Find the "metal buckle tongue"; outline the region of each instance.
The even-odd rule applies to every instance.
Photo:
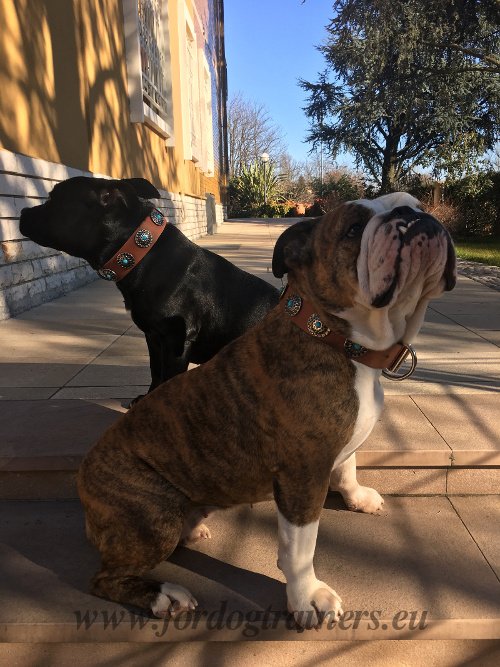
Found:
[[[401,351],[390,366],[382,371],[383,376],[390,380],[399,381],[406,379],[412,375],[417,365],[417,356],[412,346],[410,345],[404,345]],[[400,375],[397,372],[407,358],[410,353],[411,357],[411,365],[408,371]]]

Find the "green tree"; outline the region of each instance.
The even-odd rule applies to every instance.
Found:
[[[385,192],[396,189],[398,183],[416,166],[432,167],[438,173],[463,170],[466,164],[493,146],[498,135],[500,99],[500,61],[498,57],[500,5],[496,0],[425,0],[336,0],[333,4],[334,17],[327,27],[328,38],[321,48],[328,66],[315,83],[300,81],[308,95],[306,113],[312,122],[308,139],[315,147],[322,141],[333,157],[343,150],[352,152],[359,167],[363,167]]]

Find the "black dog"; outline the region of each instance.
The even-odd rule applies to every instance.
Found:
[[[162,233],[146,255],[117,285],[134,322],[145,334],[149,352],[152,381],[149,392],[170,378],[186,370],[190,362],[202,363],[208,360],[224,346],[258,322],[278,301],[279,291],[266,282],[238,268],[223,258],[192,243],[173,224],[165,224]],[[86,177],[75,177],[57,184],[44,204],[23,210],[20,219],[20,233],[43,246],[50,247],[84,259],[96,270],[101,269],[134,233],[155,207],[148,199],[161,197],[152,183],[140,178],[113,180]]]

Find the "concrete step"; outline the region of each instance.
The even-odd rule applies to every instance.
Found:
[[[381,418],[370,437],[357,454],[360,482],[376,488],[382,493],[399,495],[490,494],[500,492],[500,438],[499,399],[495,393],[441,396],[438,402],[430,395],[401,396],[389,395]],[[105,429],[115,421],[125,409],[119,399],[89,400],[48,400],[0,401],[0,499],[59,499],[77,497],[74,482],[75,473],[83,456]]]
[[[13,667],[65,667],[76,664],[80,667],[164,667],[172,665],[189,665],[193,667],[219,667],[223,665],[281,667],[292,665],[299,667],[340,664],[344,667],[359,667],[364,664],[373,667],[497,667],[500,663],[500,642],[493,640],[482,640],[360,641],[329,642],[322,640],[296,642],[292,641],[188,642],[141,643],[52,643],[46,644],[20,643],[0,644],[0,663]]]
[[[282,641],[435,640],[500,640],[500,549],[497,537],[500,524],[500,496],[451,498],[435,497],[389,498],[382,516],[349,513],[333,498],[329,498],[322,513],[315,562],[318,577],[330,584],[343,597],[345,614],[338,624],[324,625],[320,631],[299,632],[286,612],[285,585],[276,564],[277,524],[274,502],[216,513],[209,521],[212,539],[187,548],[178,548],[171,557],[152,572],[159,580],[176,582],[189,588],[200,604],[196,614],[165,623],[86,593],[89,580],[98,565],[98,555],[85,539],[82,511],[77,501],[0,501],[0,642],[49,644],[66,642],[155,644],[182,641]]]

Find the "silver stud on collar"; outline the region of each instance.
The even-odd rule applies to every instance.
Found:
[[[139,229],[134,236],[135,244],[141,248],[146,248],[150,246],[153,241],[153,237],[150,231],[146,229]]]
[[[344,348],[346,353],[349,358],[357,358],[366,354],[368,350],[364,347],[358,343],[356,343],[348,339],[347,338],[344,344]]]
[[[115,271],[114,271],[110,269],[99,269],[97,272],[99,276],[103,279],[107,281],[116,281],[117,276],[116,275]]]
[[[153,209],[150,214],[150,217],[153,223],[159,226],[162,226],[164,222],[164,217],[162,213],[157,209]]]
[[[116,257],[116,261],[118,265],[124,269],[128,269],[134,266],[135,262],[135,259],[132,254],[124,252],[126,253],[121,253]]]
[[[298,314],[302,306],[302,298],[297,295],[291,295],[286,298],[285,305],[285,311],[289,316],[294,316]]]
[[[314,312],[309,318],[307,322],[307,328],[310,333],[314,336],[322,338],[326,336],[330,333],[330,329],[322,322],[319,315]]]

